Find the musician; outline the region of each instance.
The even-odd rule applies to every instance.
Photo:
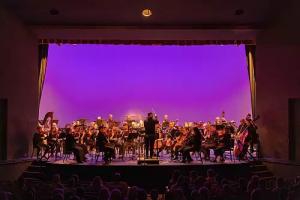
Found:
[[[113,115],[111,114],[109,114],[107,122],[109,128],[112,129],[114,127],[115,123],[115,121],[113,119]]]
[[[120,157],[123,158],[124,158],[125,152],[125,147],[123,139],[122,130],[119,128],[115,126],[112,129],[112,134],[109,139],[109,141],[113,143],[115,148],[116,148],[120,151],[118,152]]]
[[[237,129],[237,133],[243,132],[246,127],[246,120],[245,119],[241,119],[240,122],[240,123]]]
[[[52,126],[51,132],[52,140],[51,155],[52,153],[52,156],[55,150],[55,158],[57,158],[57,156],[60,151],[61,143],[60,145],[60,140],[59,135],[60,137],[60,131],[58,127],[57,123],[53,123]]]
[[[172,149],[172,159],[174,160],[178,160],[178,155],[182,148],[187,138],[189,133],[188,129],[187,129],[183,127],[182,126],[179,130],[179,134],[176,138]]]
[[[33,135],[33,138],[32,143],[33,141],[32,145],[33,143],[33,149],[36,149],[37,151],[37,160],[39,157],[40,153],[43,146],[43,133],[42,128],[43,127],[39,126],[38,125],[37,130]],[[33,153],[32,151],[32,155],[33,157]]]
[[[169,133],[169,136],[173,139],[174,139],[180,135],[180,130],[179,132],[178,126],[174,126],[174,128],[173,126]]]
[[[148,118],[144,121],[145,133],[146,134],[145,141],[145,148],[146,158],[148,158],[149,154],[149,148],[150,150],[150,157],[153,157],[153,151],[155,139],[155,125],[159,123],[157,119],[157,116],[154,117],[152,112],[148,113]]]
[[[229,132],[223,131],[224,132],[219,132],[219,134],[217,136],[216,143],[214,149],[215,158],[214,158],[213,162],[216,162],[218,157],[220,157],[220,161],[223,162],[225,161],[224,156],[223,156],[226,149],[230,147],[231,138],[231,134]]]
[[[222,111],[221,116],[221,118],[220,118],[223,123],[226,123],[227,121],[225,117],[225,111]]]
[[[47,160],[52,156],[53,156],[56,145],[55,138],[55,132],[53,132],[52,128],[48,130],[46,134],[46,141],[47,141],[45,146],[45,150],[43,156],[42,155],[41,159],[46,158]],[[48,157],[46,157],[46,156],[48,153]],[[48,152],[49,153],[51,154],[49,156]]]
[[[246,124],[248,128],[247,127],[248,135],[246,138],[246,141],[244,142],[248,142],[250,146],[250,151],[252,152],[254,151],[253,146],[255,144],[259,141],[258,140],[257,128],[256,123],[255,125],[253,118],[252,120],[251,114],[248,114],[246,117]]]
[[[168,119],[168,115],[164,115],[164,118],[162,122],[162,129],[165,130],[168,128],[169,128],[170,124],[169,120]]]
[[[245,142],[248,134],[247,129],[247,123],[246,119],[241,119],[240,122],[240,124],[237,130],[237,132],[235,138],[236,139],[234,149],[234,155],[240,159],[241,160],[243,160],[247,152],[248,147],[249,147],[247,142]]]
[[[224,129],[225,127],[226,120],[225,122],[221,119],[223,118],[217,117],[216,118],[215,123],[216,131],[219,131]]]
[[[83,154],[83,149],[77,145],[76,144],[76,140],[73,133],[72,132],[70,128],[66,128],[66,133],[65,148],[66,152],[73,152],[73,153],[75,157],[77,162],[80,163],[84,162],[85,161],[84,152]]]
[[[181,148],[183,159],[182,157],[182,162],[185,163],[186,161],[189,162],[193,161],[190,155],[190,152],[193,151],[200,151],[201,147],[201,145],[203,137],[200,131],[197,127],[194,127],[192,131],[192,135],[189,136],[185,142],[182,149]]]
[[[210,158],[210,149],[214,148],[215,147],[215,143],[217,136],[218,138],[216,130],[216,125],[213,125],[209,123],[208,122],[205,126],[204,136],[205,138],[205,142],[202,146],[201,150],[204,154],[204,158],[205,160],[209,160]]]
[[[104,158],[103,158],[106,164],[113,158],[115,158],[115,155],[114,148],[108,145],[109,143],[109,141],[106,132],[105,127],[101,126],[100,128],[99,126],[99,132],[96,138],[96,145],[98,149],[98,151],[103,152],[104,152]]]

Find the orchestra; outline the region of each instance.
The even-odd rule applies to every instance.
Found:
[[[131,153],[131,160],[140,157],[148,158],[159,157],[159,152],[165,152],[170,155],[170,160],[184,162],[192,162],[191,153],[198,153],[203,155],[205,160],[209,160],[215,162],[225,162],[224,153],[228,150],[232,150],[233,154],[237,159],[242,160],[247,159],[247,155],[253,153],[254,145],[258,143],[257,127],[255,121],[259,118],[254,118],[249,114],[241,120],[238,127],[234,121],[227,121],[225,118],[225,112],[223,111],[220,117],[216,117],[215,122],[187,122],[183,125],[179,125],[177,120],[169,120],[168,115],[164,115],[162,122],[160,123],[156,114],[150,112],[145,120],[137,119],[127,116],[123,122],[114,121],[113,115],[109,115],[107,121],[99,116],[95,121],[89,122],[83,118],[68,124],[63,128],[59,128],[58,121],[53,119],[53,113],[47,113],[44,120],[40,120],[36,131],[33,136],[33,148],[36,149],[37,158],[47,160],[51,157],[57,159],[59,154],[73,153],[77,162],[80,163],[87,161],[86,155],[99,155],[103,153],[102,158],[107,165],[117,157],[123,159],[127,155]],[[210,157],[210,151],[214,151],[214,158]]]

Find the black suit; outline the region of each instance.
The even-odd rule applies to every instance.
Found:
[[[159,123],[157,119],[149,118],[148,119],[144,121],[145,133],[146,133],[145,142],[146,153],[146,157],[148,157],[149,153],[149,148],[150,150],[150,157],[154,156],[153,155],[153,151],[155,139],[155,125]]]
[[[190,154],[191,151],[200,151],[201,147],[202,140],[202,136],[200,132],[197,132],[187,138],[186,142],[181,150],[182,152],[183,158],[183,162],[187,161],[185,160],[192,161]]]
[[[42,138],[40,133],[36,132],[35,132],[33,136],[33,148],[36,148],[37,150],[37,158],[39,157],[41,149],[43,145],[42,144]]]
[[[104,132],[99,132],[99,133],[96,138],[96,145],[98,149],[98,151],[103,152],[104,152],[104,158],[103,158],[105,162],[107,162],[113,158],[115,157],[115,153],[114,148],[107,146],[108,142],[108,139]]]
[[[66,152],[73,152],[77,162],[81,163],[84,159],[84,156],[83,149],[77,145],[76,146],[76,141],[74,136],[70,133],[67,133],[66,136],[65,146]]]

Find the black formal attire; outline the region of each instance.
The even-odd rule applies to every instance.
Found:
[[[145,147],[146,151],[145,152],[147,158],[149,155],[149,149],[150,151],[150,157],[153,157],[153,153],[155,138],[155,125],[159,123],[157,119],[149,118],[144,121],[145,133]]]
[[[48,145],[45,151],[44,156],[45,158],[45,155],[50,151],[52,157],[55,151],[55,156],[56,158],[59,151],[60,153],[60,145],[58,141],[58,138],[51,132],[50,132],[47,138],[47,143]]]
[[[41,134],[37,132],[36,131],[33,135],[33,149],[37,149],[37,159],[39,156],[43,145],[42,142],[43,140]]]
[[[223,155],[225,151],[225,149],[229,148],[231,143],[231,135],[227,133],[224,134],[224,135],[218,138],[217,143],[217,144],[214,150],[215,158],[217,158],[217,156],[221,156],[222,160],[223,159]]]
[[[256,133],[257,128],[254,124],[250,124],[247,129],[248,133],[247,138],[246,136],[245,142],[249,143],[250,147],[250,151],[253,152],[253,145],[258,143],[258,136],[257,131]]]
[[[176,128],[172,128],[172,129],[169,134],[171,137],[173,139],[177,137],[181,134],[179,130]]]
[[[202,136],[200,132],[194,134],[187,139],[182,149],[181,148],[183,158],[182,159],[183,162],[187,161],[185,160],[192,161],[192,159],[190,155],[190,152],[195,151],[199,151],[201,150]]]
[[[103,152],[104,152],[104,158],[103,158],[105,162],[108,162],[112,157],[116,157],[115,156],[114,148],[107,146],[108,142],[108,139],[104,132],[99,132],[99,133],[96,138],[96,146],[98,150],[98,151]]]
[[[211,134],[209,138],[206,138],[205,142],[202,146],[201,150],[204,154],[204,156],[205,160],[209,160],[210,156],[210,149],[212,149],[216,147],[216,142],[218,138],[217,134],[218,133],[215,132],[211,133]]]
[[[70,133],[67,133],[66,136],[65,144],[65,148],[66,152],[73,152],[74,155],[76,159],[76,161],[80,163],[84,161],[84,154],[82,148],[80,148],[80,147],[76,145],[76,141],[74,136]]]
[[[170,122],[167,120],[163,120],[162,125],[162,129],[164,130],[168,128],[169,128]]]

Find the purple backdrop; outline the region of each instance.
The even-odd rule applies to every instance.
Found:
[[[107,117],[110,112],[116,119],[121,120],[128,114],[144,115],[151,110],[156,111],[160,119],[164,114],[168,114],[170,119],[178,119],[182,122],[187,121],[212,120],[224,110],[228,119],[232,119],[237,121],[251,111],[250,92],[244,45],[236,46],[153,46],[128,45],[83,45],[49,45],[48,67],[40,107],[40,119],[49,111],[54,111],[55,117],[60,120],[60,126],[80,118],[85,118],[93,120],[98,116]]]

